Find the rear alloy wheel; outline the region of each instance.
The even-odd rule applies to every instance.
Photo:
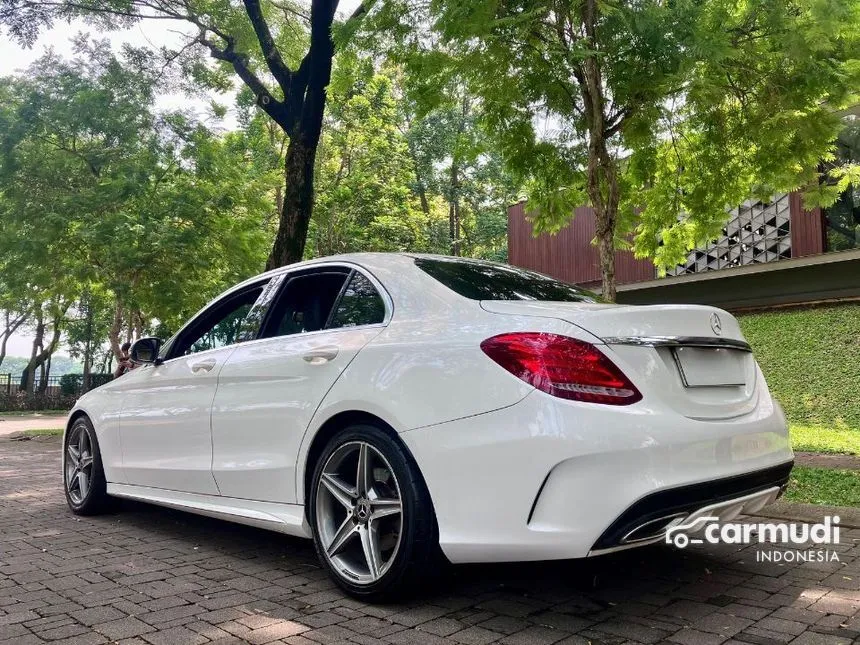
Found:
[[[65,493],[69,507],[77,515],[93,515],[107,510],[110,499],[106,492],[106,484],[96,435],[87,417],[79,417],[65,434],[63,464]]]
[[[338,584],[352,595],[368,600],[381,600],[401,591],[424,574],[435,548],[433,512],[421,478],[400,445],[385,433],[372,426],[354,426],[333,439],[325,449],[314,474],[310,510],[316,548],[321,559]]]

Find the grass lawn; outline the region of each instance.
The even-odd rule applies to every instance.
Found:
[[[855,429],[844,427],[834,427],[812,426],[792,425],[789,430],[793,449],[797,451],[815,452],[860,455],[860,429]]]
[[[792,472],[789,486],[785,498],[790,501],[795,502],[844,506],[860,506],[860,471],[837,470],[805,467],[797,466]]]
[[[22,431],[22,435],[31,437],[40,436],[61,436],[63,433],[63,429],[59,428],[45,428],[41,429],[34,429]]]

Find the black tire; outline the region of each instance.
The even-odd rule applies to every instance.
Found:
[[[106,491],[106,481],[100,451],[96,434],[90,421],[85,415],[76,419],[65,434],[63,444],[63,485],[67,503],[72,512],[77,515],[87,516],[100,514],[111,510],[113,501]],[[80,483],[73,485],[71,492],[69,482],[81,468],[77,468],[72,461],[72,452],[69,447],[79,441],[81,433],[85,434],[89,447],[88,454],[84,453],[84,462],[90,457],[90,466],[82,468],[87,475],[87,482],[85,494],[81,495]]]
[[[365,424],[348,426],[331,439],[315,464],[309,497],[309,517],[314,536],[315,547],[320,561],[337,585],[352,597],[371,602],[386,602],[402,600],[418,590],[427,589],[436,579],[443,560],[438,544],[438,532],[432,503],[424,481],[412,457],[400,443],[376,426]],[[326,554],[318,531],[317,500],[321,475],[331,456],[342,447],[353,442],[365,442],[378,451],[389,464],[399,486],[402,511],[402,525],[399,545],[384,574],[375,582],[358,584],[333,567]]]

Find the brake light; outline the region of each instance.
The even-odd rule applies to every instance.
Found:
[[[592,344],[564,336],[548,333],[522,332],[501,334],[484,340],[480,345],[485,354],[509,372],[540,390],[557,397],[579,401],[615,405],[628,405],[641,400],[642,395],[622,371],[604,354]]]

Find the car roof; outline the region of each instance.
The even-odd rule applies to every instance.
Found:
[[[332,255],[306,260],[270,270],[247,279],[222,292],[217,299],[221,298],[263,279],[272,277],[288,272],[339,263],[356,266],[371,274],[389,294],[395,306],[405,307],[417,314],[434,307],[453,305],[463,299],[414,265],[417,258],[433,258],[441,260],[461,260],[465,262],[478,262],[474,260],[440,255],[399,252],[361,252]],[[421,294],[417,297],[410,292],[417,291]],[[420,283],[420,287],[416,286],[416,281]]]
[[[372,271],[397,266],[401,267],[414,266],[414,260],[420,258],[433,259],[443,261],[456,261],[479,264],[499,264],[492,261],[435,254],[403,252],[357,252],[325,256],[302,261],[276,268],[249,278],[236,286],[237,288],[266,277],[275,276],[285,272],[299,270],[329,263],[344,263],[357,265]]]

